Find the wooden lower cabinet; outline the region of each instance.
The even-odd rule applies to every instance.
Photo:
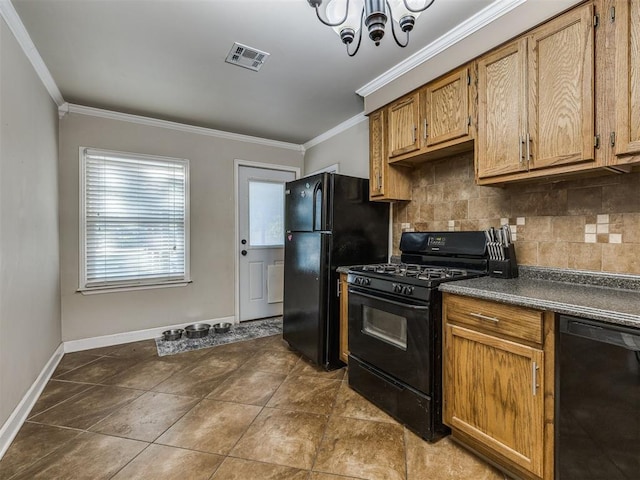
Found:
[[[451,427],[454,438],[520,478],[553,479],[553,313],[540,311],[449,294],[445,294],[443,306],[444,337],[443,348],[443,415],[445,424]]]
[[[348,346],[348,294],[347,273],[340,273],[339,281],[340,303],[340,310],[339,355],[340,360],[348,364],[348,353],[349,355]]]

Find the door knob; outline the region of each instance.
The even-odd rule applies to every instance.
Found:
[[[246,251],[248,250],[242,250],[241,253],[243,256],[246,256],[248,252]]]

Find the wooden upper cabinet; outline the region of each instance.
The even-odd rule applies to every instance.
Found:
[[[391,158],[418,150],[421,146],[417,134],[417,128],[419,121],[419,94],[416,92],[395,102],[388,107],[388,128],[389,158]]]
[[[615,155],[640,154],[640,3],[636,0],[617,0],[616,5],[616,65],[615,69],[616,77],[616,106]]]
[[[422,108],[422,130],[423,146],[428,149],[463,137],[470,138],[470,100],[469,89],[471,82],[470,67],[464,67],[433,82],[424,87],[420,92]]]
[[[594,10],[593,5],[589,4],[566,13],[534,30],[528,41],[529,121],[529,170],[594,161],[594,30],[593,26]]]
[[[384,186],[383,182],[386,176],[385,171],[387,165],[386,134],[384,110],[380,110],[369,115],[370,170],[370,198],[381,196],[385,194]]]
[[[572,10],[535,29],[529,34],[481,58],[478,62],[478,130],[476,164],[478,182],[484,184],[538,177],[551,174],[572,172],[595,167],[595,134],[594,87],[595,79],[594,52],[593,3]]]
[[[387,139],[387,122],[385,117],[388,109],[381,109],[369,115],[369,150],[370,156],[369,160],[370,168],[370,199],[380,201],[411,200],[411,191],[410,170],[405,166],[389,165],[386,145]]]
[[[490,177],[517,172],[526,171],[527,167],[524,157],[527,119],[526,114],[527,103],[526,84],[527,38],[524,38],[513,42],[494,52],[484,56],[478,62],[478,129],[476,151],[477,174],[479,178]]]

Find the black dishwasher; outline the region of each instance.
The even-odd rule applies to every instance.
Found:
[[[560,314],[558,342],[556,353],[556,419],[560,422],[556,432],[556,453],[555,480],[638,480],[640,476],[640,329],[630,328]]]

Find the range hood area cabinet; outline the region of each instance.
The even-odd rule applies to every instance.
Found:
[[[472,118],[475,114],[474,102],[475,72],[475,63],[471,63],[455,70],[433,81],[392,103],[386,108],[388,117],[388,162],[409,165],[429,159],[437,158],[472,149],[474,134]]]
[[[589,4],[573,10],[550,21],[528,34],[479,59],[478,102],[478,146],[476,154],[477,183],[493,183],[498,176],[501,181],[593,168],[595,164],[594,127],[594,6]]]
[[[518,478],[535,480],[544,479],[552,480],[554,476],[553,436],[554,432],[554,313],[445,293],[443,297],[443,420],[452,430],[453,437],[481,455],[493,461]]]

